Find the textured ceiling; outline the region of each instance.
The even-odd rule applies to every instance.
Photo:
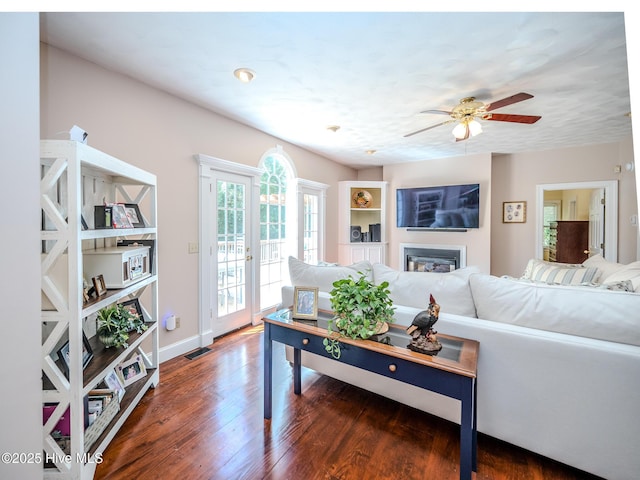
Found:
[[[41,41],[190,101],[276,137],[356,168],[488,152],[509,153],[613,142],[631,134],[630,101],[623,13],[265,13],[41,13]],[[543,116],[535,125],[483,121],[483,133],[464,142],[453,142],[452,125],[445,125],[407,138],[403,135],[446,120],[447,116],[418,113],[428,109],[451,110],[463,97],[474,96],[485,104],[521,92],[531,93],[535,97],[494,112]],[[233,77],[233,70],[245,66],[257,72],[253,83],[243,85]],[[340,125],[338,132],[327,131],[328,125]]]

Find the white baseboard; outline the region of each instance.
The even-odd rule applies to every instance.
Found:
[[[213,334],[209,332],[206,334],[200,335],[196,335],[159,349],[159,362],[162,363],[166,361],[205,346],[210,346],[213,342]]]

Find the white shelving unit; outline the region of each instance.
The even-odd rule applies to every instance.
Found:
[[[339,263],[346,265],[365,260],[375,263],[385,263],[387,246],[386,235],[386,212],[388,183],[381,181],[345,181],[339,183]],[[371,200],[364,206],[358,206],[354,200],[354,195],[363,191],[371,196]],[[380,237],[378,241],[373,241],[369,226],[379,224]],[[368,237],[368,241],[362,241],[362,237]],[[358,228],[361,233],[359,238],[357,233]],[[353,226],[356,233],[352,235],[354,231]]]
[[[156,176],[84,144],[72,141],[43,140],[41,144],[42,280],[42,338],[43,404],[57,406],[43,427],[44,478],[82,479],[93,478],[97,460],[147,390],[159,383],[157,205]],[[155,244],[150,275],[121,289],[110,289],[105,295],[85,301],[83,294],[83,251],[116,246],[119,239],[153,240]],[[106,375],[120,363],[138,354],[142,355],[148,375],[127,387],[118,412],[91,446],[85,442],[84,398],[91,390],[100,387]],[[141,334],[131,332],[128,348],[104,348],[95,335],[95,315],[102,307],[135,298],[139,299],[148,329]],[[106,203],[137,203],[144,218],[144,227],[121,229],[93,229],[94,206]],[[62,415],[70,415],[70,435],[68,445],[63,449],[52,435]],[[57,354],[60,345],[69,341],[69,366],[67,374]],[[88,339],[93,355],[91,361],[83,368],[83,333]]]

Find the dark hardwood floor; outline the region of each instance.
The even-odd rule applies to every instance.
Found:
[[[263,418],[262,327],[250,327],[215,340],[209,352],[190,360],[182,355],[160,365],[160,384],[148,392],[104,453],[104,462],[98,466],[95,479],[125,479],[275,479],[309,480],[320,479],[428,479],[447,480],[459,479],[459,426],[377,395],[303,368],[303,389],[301,397],[293,394],[291,368],[284,356],[284,346],[275,343],[273,417],[269,422]],[[478,439],[478,470],[476,480],[536,479],[585,480],[598,478],[481,434]]]

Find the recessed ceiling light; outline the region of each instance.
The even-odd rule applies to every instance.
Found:
[[[327,130],[329,130],[335,133],[336,132],[341,128],[340,126],[336,125],[329,125],[331,126],[327,126]]]
[[[366,152],[368,155],[372,155],[376,153],[377,151],[373,149],[369,149],[371,150],[366,150]]]
[[[252,81],[255,77],[255,72],[247,68],[239,68],[234,71],[234,76],[239,80],[244,83],[248,83]]]

